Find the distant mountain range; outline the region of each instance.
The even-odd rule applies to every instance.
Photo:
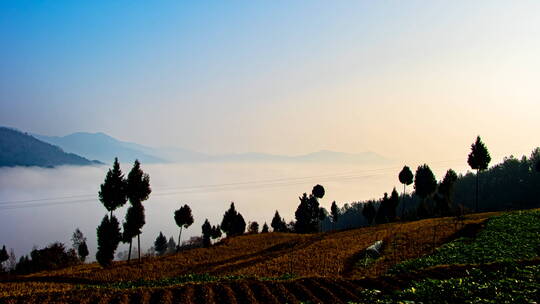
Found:
[[[102,164],[98,161],[91,161],[78,155],[71,153],[67,153],[57,146],[41,141],[26,133],[13,129],[4,127],[0,127],[0,167],[28,166],[51,167],[62,165],[89,165]]]
[[[262,153],[246,153],[213,155],[192,151],[186,149],[170,147],[166,148],[157,148],[121,141],[103,133],[92,133],[78,132],[63,137],[53,136],[33,135],[38,139],[58,146],[67,151],[92,159],[96,159],[105,163],[111,163],[116,156],[123,162],[131,162],[137,159],[144,163],[183,162],[326,162],[330,163],[334,162],[376,164],[388,163],[390,160],[376,153],[366,152],[354,154],[325,150],[297,156],[277,155]]]
[[[47,136],[35,134],[29,134],[10,128],[0,127],[0,166],[33,166],[52,167],[60,165],[88,165],[104,163],[109,164],[117,157],[123,162],[132,162],[137,159],[144,163],[200,162],[280,162],[303,163],[308,162],[333,163],[388,164],[390,160],[378,154],[371,152],[366,152],[353,154],[326,150],[296,156],[278,155],[262,153],[245,153],[213,155],[173,147],[165,148],[155,148],[134,143],[121,141],[103,133],[92,133],[80,132],[62,136]]]

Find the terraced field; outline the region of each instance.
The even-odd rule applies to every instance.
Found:
[[[507,214],[487,221],[495,213],[475,214],[458,221],[452,218],[443,218],[404,223],[396,223],[331,233],[304,235],[275,233],[243,236],[227,240],[210,248],[195,249],[169,256],[144,260],[142,264],[119,262],[109,269],[103,269],[95,264],[82,265],[69,269],[12,277],[2,277],[0,285],[0,302],[13,303],[257,303],[298,303],[302,302],[321,303],[393,303],[397,301],[413,301],[438,302],[429,299],[433,292],[439,295],[439,300],[454,297],[455,301],[468,302],[462,295],[484,297],[483,290],[488,290],[504,303],[521,302],[526,303],[535,298],[534,290],[540,290],[540,258],[540,242],[533,239],[538,236],[540,211]],[[483,248],[497,258],[478,261],[473,258],[466,265],[455,264],[456,258],[452,251],[457,245],[464,250]],[[385,242],[381,257],[368,263],[361,262],[361,252],[379,238]],[[527,243],[527,250],[518,255],[519,244],[501,251],[497,244],[506,242]],[[470,286],[484,286],[477,291],[460,284],[464,280]],[[451,290],[463,290],[452,295]],[[525,287],[511,289],[513,285]],[[508,290],[502,294],[496,290]]]

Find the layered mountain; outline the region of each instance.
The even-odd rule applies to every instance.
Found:
[[[57,146],[41,141],[30,135],[11,128],[0,127],[0,167],[28,166],[53,167],[63,165],[90,165],[99,164],[100,162],[89,160],[73,153],[67,153]]]
[[[149,147],[135,143],[122,141],[103,133],[94,133],[79,132],[64,136],[53,136],[33,135],[39,139],[57,145],[66,151],[78,154],[91,159],[96,159],[105,163],[111,163],[116,156],[123,162],[131,162],[137,159],[144,163],[185,162],[297,162],[352,163],[375,164],[389,163],[388,159],[376,153],[371,152],[353,153],[347,153],[324,150],[307,154],[292,156],[261,153],[254,152],[250,153],[225,154],[211,155],[176,147],[159,148]]]

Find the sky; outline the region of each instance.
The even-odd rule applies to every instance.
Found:
[[[300,154],[324,149],[347,152],[373,151],[394,159],[436,161],[464,159],[476,136],[481,135],[494,156],[528,154],[539,142],[540,84],[540,1],[530,1],[144,1],[1,1],[0,9],[0,125],[46,135],[65,135],[77,131],[104,132],[119,139],[154,146],[177,146],[208,153],[256,152]]]

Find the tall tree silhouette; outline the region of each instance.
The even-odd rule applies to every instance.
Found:
[[[3,268],[2,264],[9,259],[9,256],[5,246],[4,244],[2,248],[0,251],[0,270],[3,270]]]
[[[450,169],[446,172],[445,176],[438,186],[437,193],[437,197],[436,201],[438,214],[442,216],[447,216],[451,215],[452,211],[452,196],[454,188],[455,182],[457,181],[458,177],[455,171]]]
[[[187,228],[192,225],[194,221],[191,209],[187,204],[186,204],[179,209],[174,212],[174,218],[176,223],[180,228],[179,236],[178,241],[179,247],[181,243],[181,237],[182,229],[184,228],[188,229]]]
[[[406,191],[406,187],[407,185],[411,185],[413,182],[413,178],[414,178],[413,174],[411,170],[408,166],[404,166],[402,170],[400,172],[398,177],[401,184],[402,183],[403,184],[402,207],[401,217],[403,218],[404,217],[405,207],[405,199],[404,201]]]
[[[368,225],[371,225],[376,215],[376,211],[377,212],[373,202],[370,201],[370,202],[364,204],[362,210],[362,214],[366,219],[368,223]]]
[[[300,198],[299,196],[300,203],[295,213],[296,222],[295,225],[295,231],[299,233],[310,233],[317,232],[319,227],[319,204],[318,199],[322,198],[326,194],[323,186],[319,185],[315,185],[312,190],[312,194],[308,196],[305,192]]]
[[[134,215],[131,219],[133,221],[127,225],[137,232],[138,246],[138,253],[139,263],[141,260],[141,255],[140,238],[141,230],[145,223],[144,208],[142,202],[148,199],[151,193],[150,180],[149,175],[143,172],[140,166],[140,162],[136,159],[127,179],[127,196],[133,209]],[[126,222],[130,221],[126,215]]]
[[[160,232],[154,243],[154,248],[158,255],[163,255],[167,250],[167,240],[166,238],[161,231]]]
[[[235,207],[234,202],[231,202],[230,208],[226,211],[223,217],[221,225],[221,229],[226,233],[227,237],[239,235],[243,234],[245,231],[246,225],[245,221],[243,217],[240,213],[236,211]]]
[[[478,207],[479,185],[479,176],[480,172],[487,169],[490,161],[491,161],[491,157],[485,145],[481,139],[478,135],[476,141],[471,146],[471,151],[468,157],[468,161],[467,161],[469,165],[472,169],[477,170],[476,179],[476,190],[475,207],[475,211],[478,212]]]
[[[259,225],[255,220],[248,225],[248,233],[251,234],[258,234],[259,232]]]
[[[109,218],[106,214],[101,223],[97,228],[97,244],[98,246],[96,255],[96,259],[102,267],[106,267],[110,266],[114,257],[114,253],[116,250],[121,239],[121,236],[119,224],[115,216]]]
[[[89,251],[86,242],[86,240],[82,242],[78,245],[77,252],[80,258],[81,262],[85,263],[86,258],[89,254]]]
[[[416,193],[422,200],[417,210],[418,216],[421,218],[427,217],[429,214],[426,202],[427,198],[431,196],[435,191],[437,187],[437,182],[433,173],[427,164],[425,164],[418,167],[416,171],[415,177],[414,186]]]
[[[269,228],[266,222],[265,222],[262,227],[261,233],[267,233],[269,232]]]
[[[286,232],[287,228],[286,226],[286,222],[281,217],[277,209],[271,223],[271,227],[272,227],[274,232]]]
[[[335,230],[335,225],[339,219],[340,213],[339,209],[335,201],[334,200],[331,206],[331,211],[332,225],[332,229]]]
[[[209,223],[208,219],[205,219],[205,221],[202,226],[203,242],[203,246],[205,247],[209,247],[211,244],[212,228],[211,224]]]
[[[112,170],[110,168],[107,173],[103,184],[101,184],[99,194],[98,192],[99,199],[110,213],[111,218],[113,214],[112,212],[119,207],[123,206],[127,202],[126,191],[126,181],[122,172],[117,158],[115,158]]]

